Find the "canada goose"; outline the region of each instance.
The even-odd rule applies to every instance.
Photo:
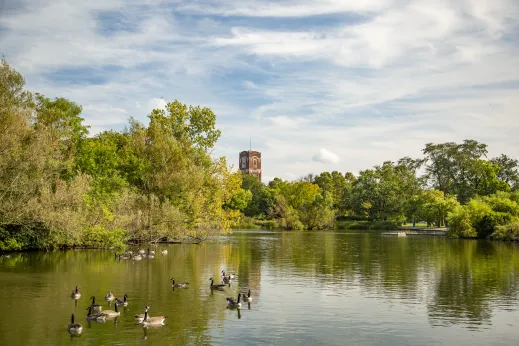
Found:
[[[80,293],[77,285],[75,288],[75,290],[73,290],[71,294],[71,298],[75,299],[79,299],[81,297],[81,293]]]
[[[104,321],[106,317],[107,316],[102,313],[98,313],[92,314],[92,308],[91,306],[87,308],[88,312],[86,319],[89,320]]]
[[[152,326],[163,325],[166,318],[166,316],[159,316],[149,317],[148,315],[148,311],[145,311],[144,320],[142,323],[144,327],[148,326]]]
[[[150,254],[155,255],[155,250],[150,250],[148,247],[148,254]]]
[[[142,260],[143,256],[139,254],[137,255],[135,255],[133,256],[133,260]]]
[[[175,288],[187,288],[187,287],[189,284],[189,282],[187,282],[175,283],[175,279],[173,278],[169,279],[172,281],[172,287]]]
[[[236,302],[232,297],[225,298],[227,299],[227,306],[230,308],[241,308],[241,303],[240,301],[241,295],[242,294],[238,293],[238,297]]]
[[[210,286],[211,289],[224,290],[225,284],[216,284],[215,286],[213,278],[210,278],[211,283]]]
[[[126,294],[124,294],[123,300],[121,300],[118,298],[115,299],[116,303],[116,305],[120,305],[127,306],[128,304],[127,299],[128,295]]]
[[[89,299],[92,299],[92,304],[89,306],[94,310],[100,312],[102,311],[102,306],[99,304],[95,304],[95,296],[93,296]]]
[[[108,292],[105,296],[105,300],[109,302],[113,301],[115,298],[115,297],[112,292]]]
[[[154,253],[148,253],[147,256],[148,259],[154,259],[155,257]]]
[[[169,252],[165,249],[163,249],[162,251],[161,249],[161,254],[164,255],[165,255]]]
[[[141,249],[139,251],[138,249],[138,254],[142,254],[140,255],[145,254],[145,250]]]
[[[138,322],[138,324],[143,322],[145,317],[145,314],[138,314],[136,315],[135,316],[135,320],[137,324]],[[146,306],[144,310],[145,313],[149,310],[150,307],[148,306]]]
[[[251,291],[252,290],[248,289],[247,298],[247,300],[249,303],[252,302]],[[243,294],[243,297],[245,301],[245,294]]]
[[[118,317],[120,314],[120,312],[118,310],[118,304],[115,304],[115,311],[111,310],[105,310],[99,313],[103,315],[104,315],[108,318]]]
[[[236,276],[234,273],[230,274],[227,274],[227,276],[224,270],[222,270],[222,277],[226,277],[231,280],[234,280]]]
[[[77,323],[75,323],[74,319],[75,317],[73,313],[71,316],[71,322],[68,326],[68,330],[71,334],[75,334],[77,335],[81,334],[83,328],[81,324]]]

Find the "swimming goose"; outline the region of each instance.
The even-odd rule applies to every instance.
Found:
[[[251,292],[249,288],[248,291],[247,296],[247,300],[249,303],[252,302]],[[245,301],[246,296],[245,298],[245,294],[243,294],[243,298]]]
[[[145,311],[144,320],[142,323],[144,327],[151,326],[153,326],[164,325],[164,321],[166,318],[166,316],[156,316],[152,317],[148,316],[148,311]]]
[[[83,328],[81,324],[73,322],[75,317],[73,313],[71,316],[71,322],[68,326],[68,331],[72,334],[77,334],[77,335],[81,334]]]
[[[227,276],[224,270],[222,270],[222,277],[226,277],[231,280],[234,280],[236,276],[234,273],[230,274],[227,274]]]
[[[162,255],[165,255],[169,252],[165,249],[163,249],[161,252]]]
[[[173,278],[169,279],[172,281],[172,287],[175,288],[187,288],[187,285],[189,285],[189,282],[187,282],[175,283],[175,279]]]
[[[139,315],[135,315],[135,319],[136,323],[142,323],[144,321],[145,315],[145,314],[137,314]],[[145,313],[149,310],[150,307],[148,306],[146,306],[144,310]]]
[[[138,254],[133,256],[133,260],[142,260],[143,256],[143,255]]]
[[[148,252],[146,256],[149,259],[154,259],[155,257],[155,253],[152,249],[151,252],[148,248]]]
[[[79,299],[81,297],[81,293],[80,293],[77,285],[75,288],[75,290],[73,290],[71,294],[71,298],[75,299]]]
[[[92,304],[90,306],[92,309],[99,312],[102,311],[102,306],[99,304],[95,304],[95,296],[93,296],[89,299],[92,299]]]
[[[225,284],[216,284],[215,286],[213,279],[214,278],[210,278],[211,283],[210,286],[211,289],[224,290]]]
[[[145,250],[141,249],[139,251],[138,249],[138,254],[142,254],[140,255],[145,254]]]
[[[150,254],[155,255],[155,250],[150,250],[148,247],[148,254]]]
[[[92,314],[92,307],[87,307],[88,313],[85,319],[89,320],[104,321],[106,317],[107,316],[102,313],[98,313]]]
[[[127,306],[128,304],[127,299],[128,295],[126,293],[123,298],[123,300],[121,300],[118,298],[115,299],[116,303],[116,305],[120,305]]]
[[[241,308],[241,303],[240,301],[241,295],[242,294],[238,293],[238,297],[236,302],[232,297],[225,298],[227,299],[227,306],[230,308]]]
[[[115,298],[115,297],[112,292],[108,292],[105,296],[105,300],[109,302],[113,301]]]
[[[118,304],[115,304],[115,311],[111,310],[105,310],[99,313],[103,315],[104,315],[108,318],[118,317],[120,314],[120,312],[118,310]]]

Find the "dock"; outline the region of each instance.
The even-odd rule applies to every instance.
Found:
[[[382,235],[393,236],[403,237],[404,236],[446,236],[448,229],[446,228],[437,228],[415,227],[400,227],[398,231],[389,232],[385,232],[381,233]]]

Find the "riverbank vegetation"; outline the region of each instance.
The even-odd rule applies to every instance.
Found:
[[[456,237],[492,238],[504,240],[514,240],[519,238],[518,224],[519,216],[519,182],[518,161],[505,155],[490,159],[487,158],[487,145],[473,140],[466,140],[461,143],[426,144],[421,158],[414,159],[406,157],[394,162],[389,161],[358,173],[324,172],[318,175],[311,174],[291,182],[276,178],[265,186],[252,176],[243,176],[242,189],[251,192],[252,197],[244,210],[245,216],[260,220],[272,220],[280,229],[321,229],[334,227],[340,229],[394,229],[403,224],[423,222],[428,226],[449,227],[449,235]]]
[[[210,153],[221,134],[215,127],[216,115],[208,108],[188,106],[176,101],[167,104],[166,110],[153,110],[149,116],[149,123],[145,126],[132,118],[124,132],[107,131],[91,136],[81,117],[82,107],[64,98],[50,99],[38,93],[25,91],[23,77],[3,59],[0,65],[0,250],[16,250],[81,246],[102,247],[121,246],[128,242],[155,241],[162,239],[201,239],[216,232],[225,232],[240,219],[240,208],[245,208],[251,193],[241,189],[241,174],[229,172],[225,158],[211,158]]]

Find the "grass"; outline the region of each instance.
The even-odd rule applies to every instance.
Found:
[[[418,223],[417,221],[416,226],[417,227],[427,227],[427,223]],[[406,223],[401,226],[403,227],[413,227],[413,224],[411,223]]]

